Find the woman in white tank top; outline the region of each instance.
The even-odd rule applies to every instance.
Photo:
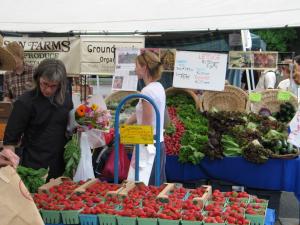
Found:
[[[159,111],[160,115],[160,140],[161,151],[160,180],[160,184],[166,182],[165,166],[166,160],[165,148],[164,144],[163,133],[164,116],[166,103],[166,98],[165,91],[162,85],[157,81],[161,78],[162,68],[163,70],[159,57],[155,53],[146,50],[136,58],[136,73],[139,79],[143,79],[146,86],[141,90],[141,93],[151,98],[155,103]],[[140,99],[136,107],[136,113],[131,116],[126,122],[128,124],[134,124],[134,123],[153,126],[154,133],[156,130],[156,116],[155,111],[152,105],[147,100]],[[149,185],[154,185],[155,181],[155,163],[152,169],[151,176],[149,181]]]

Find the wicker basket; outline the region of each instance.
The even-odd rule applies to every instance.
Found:
[[[105,103],[107,104],[109,102],[114,101],[112,102],[117,102],[119,103],[122,99],[131,94],[138,94],[141,92],[135,91],[117,91],[115,92],[114,92],[105,98]],[[134,99],[134,98],[129,100],[126,102],[130,102],[136,99]]]
[[[209,111],[213,108],[215,108],[220,111],[236,111],[243,112],[248,110],[249,108],[249,101],[248,94],[240,88],[230,85],[225,85],[224,91],[205,91],[203,94],[200,99],[200,110],[203,111]]]
[[[189,89],[179,88],[169,87],[171,88],[169,88],[165,90],[166,94],[166,96],[168,96],[180,94],[184,94],[189,96],[194,100],[196,109],[199,110],[200,108],[200,104],[198,96],[194,93],[195,92]]]
[[[296,153],[281,155],[274,154],[270,157],[272,158],[279,159],[292,159],[298,157],[300,154],[299,150],[298,153]]]
[[[262,97],[260,102],[253,102],[251,105],[251,111],[255,113],[259,113],[260,109],[263,108],[267,108],[272,112],[270,113],[278,112],[280,109],[280,105],[285,102],[289,102],[295,107],[296,111],[298,107],[298,103],[297,98],[292,92],[288,101],[282,101],[277,99],[278,92],[281,90],[277,89],[272,89],[270,90],[265,90],[260,92],[258,92],[262,94]]]

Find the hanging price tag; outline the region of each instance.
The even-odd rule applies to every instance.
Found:
[[[277,99],[281,101],[286,101],[290,99],[291,93],[292,92],[286,91],[279,91],[277,95]]]
[[[262,97],[261,93],[257,93],[253,92],[249,94],[249,100],[252,102],[260,102],[262,98]]]
[[[153,128],[152,126],[140,125],[122,125],[120,128],[120,143],[125,144],[152,144],[154,143],[153,138]]]

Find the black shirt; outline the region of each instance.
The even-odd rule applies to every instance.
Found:
[[[51,102],[49,98],[45,97],[36,90],[33,90],[25,93],[16,100],[5,131],[4,140],[4,145],[14,145],[18,144],[22,136],[21,146],[23,147],[23,152],[21,165],[35,169],[44,168],[50,168],[48,178],[54,178],[62,175],[64,171],[64,162],[63,157],[64,149],[67,139],[65,135],[68,119],[68,114],[72,107],[72,103],[69,92],[66,96],[65,102],[62,106]]]

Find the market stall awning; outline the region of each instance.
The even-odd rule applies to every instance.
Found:
[[[265,1],[259,0],[240,1],[236,0],[212,0],[208,1],[198,0],[177,1],[171,0],[131,0],[127,1],[115,0],[86,0],[88,1],[53,0],[42,3],[38,0],[25,1],[19,0],[6,0],[1,2],[0,13],[0,31],[41,32],[66,32],[73,31],[83,32],[118,33],[130,32],[134,33],[157,32],[190,31],[217,30],[254,29],[265,28],[273,28],[289,26],[293,27],[300,26],[300,0],[295,0],[288,1],[284,0]]]

